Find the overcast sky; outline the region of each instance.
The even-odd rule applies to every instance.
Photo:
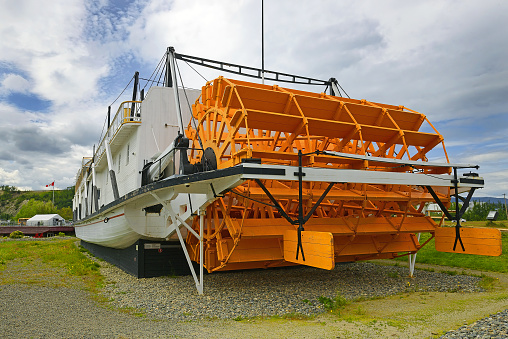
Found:
[[[257,67],[261,66],[261,1],[232,1],[161,0],[147,1],[98,0],[92,1],[70,0],[0,0],[0,183],[38,191],[54,180],[56,189],[72,186],[83,156],[91,156],[93,144],[98,144],[108,105],[112,103],[137,70],[144,77],[148,78],[169,45],[181,53]],[[480,173],[486,178],[486,187],[475,195],[499,197],[508,192],[508,1],[340,1],[266,0],[265,5],[265,69],[325,79],[335,76],[351,97],[408,107],[425,114],[443,136],[451,162],[480,164]],[[205,82],[183,63],[181,67],[186,87],[200,88]],[[209,81],[218,74],[201,71]]]

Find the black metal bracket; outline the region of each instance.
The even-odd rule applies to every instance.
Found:
[[[324,199],[336,183],[335,182],[331,182],[315,204],[305,217],[303,214],[303,177],[306,175],[303,172],[302,157],[305,155],[315,154],[320,151],[304,154],[299,150],[298,154],[299,160],[298,172],[294,174],[298,176],[299,186],[299,197],[298,201],[299,205],[299,212],[298,219],[294,220],[289,216],[279,203],[268,190],[264,184],[259,179],[255,179],[256,182],[272,202],[281,215],[290,223],[293,225],[298,225],[298,237],[296,259],[298,260],[299,253],[301,252],[303,261],[305,261],[304,252],[301,237],[301,232],[304,231],[304,224],[308,221]]]
[[[297,221],[294,221],[286,212],[279,203],[268,190],[261,181],[260,179],[255,179],[255,181],[269,198],[272,202],[281,215],[290,223],[293,225],[297,223]]]
[[[455,251],[458,240],[459,241],[462,249],[464,252],[465,250],[460,234],[460,221],[462,214],[460,213],[459,206],[459,202],[458,181],[459,183],[457,172],[457,168],[455,167],[453,168],[454,174],[454,180],[453,180],[455,192],[456,215],[455,213],[456,225],[455,227],[456,235],[453,248],[454,252]]]
[[[471,188],[466,198],[459,196],[458,187],[459,180],[457,174],[457,168],[455,167],[453,168],[454,174],[454,178],[451,182],[454,184],[455,209],[455,217],[450,213],[439,198],[431,186],[426,186],[427,189],[432,196],[435,201],[439,206],[445,215],[449,220],[455,220],[456,222],[455,231],[456,229],[456,235],[453,248],[454,252],[456,249],[457,243],[460,243],[462,250],[465,251],[465,250],[460,234],[460,229],[461,227],[460,220],[463,215],[466,211],[469,205],[476,188]],[[459,209],[459,200],[463,201],[463,206]]]

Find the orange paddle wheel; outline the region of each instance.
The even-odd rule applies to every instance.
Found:
[[[201,96],[193,106],[193,120],[185,132],[191,142],[190,161],[205,163],[213,169],[220,169],[252,161],[263,164],[298,166],[301,158],[303,168],[343,169],[369,171],[434,175],[451,174],[451,167],[416,166],[402,163],[369,161],[372,157],[426,163],[428,152],[440,150],[440,156],[448,161],[442,137],[424,115],[402,106],[395,106],[295,90],[228,79],[220,77],[203,87]],[[435,201],[427,188],[401,183],[381,184],[338,181],[333,183],[321,181],[303,181],[301,191],[299,187],[299,178],[295,172],[295,180],[249,180],[219,197],[207,207],[204,222],[204,266],[209,272],[213,271],[268,267],[301,264],[330,269],[338,262],[383,258],[415,253],[422,247],[415,234],[429,231],[433,236],[439,226],[422,212],[426,203]],[[187,237],[187,248],[193,261],[199,262],[199,240],[190,233]],[[446,206],[450,201],[450,187],[434,187],[435,193]],[[298,224],[289,221],[307,215],[303,231],[297,236]],[[191,226],[199,231],[199,217],[195,216]],[[303,246],[299,260],[297,250],[299,241]]]

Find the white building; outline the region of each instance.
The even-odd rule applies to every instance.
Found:
[[[64,226],[66,223],[64,218],[57,214],[38,214],[33,217],[27,220],[26,226]]]

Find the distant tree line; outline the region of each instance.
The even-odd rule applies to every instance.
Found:
[[[54,205],[53,202],[53,191],[47,191],[41,192],[31,191],[21,192],[17,187],[6,185],[0,185],[0,220],[10,220],[16,223],[18,218],[30,218],[37,214],[58,214],[69,221],[73,217],[72,210],[72,201],[74,194],[74,186],[68,187],[66,189],[54,191]],[[9,204],[13,204],[16,209],[20,211],[15,215],[11,215],[1,210]],[[28,202],[19,208],[22,203],[28,200]]]
[[[45,201],[30,199],[27,203],[23,205],[18,213],[16,214],[15,219],[24,218],[30,218],[38,214],[58,214],[64,219],[68,220],[73,218],[72,207],[65,207],[58,209],[53,205],[52,201]]]
[[[468,209],[461,218],[463,218],[469,221],[485,221],[490,211],[498,211],[498,220],[507,220],[507,217],[504,203],[499,202],[495,203],[487,202],[477,202],[475,201],[470,204]],[[449,210],[451,211],[455,211],[455,204],[453,201]],[[459,204],[460,208],[463,205]]]
[[[54,190],[54,204],[57,209],[60,209],[64,207],[68,207],[72,208],[72,201],[75,191],[74,186],[65,188],[64,190]],[[24,193],[17,197],[18,206],[22,201],[34,199],[38,201],[52,201],[53,197],[53,191],[37,192],[29,191]]]
[[[18,192],[20,191],[17,187],[13,186],[5,185],[0,185],[0,190],[4,191],[5,192]]]

